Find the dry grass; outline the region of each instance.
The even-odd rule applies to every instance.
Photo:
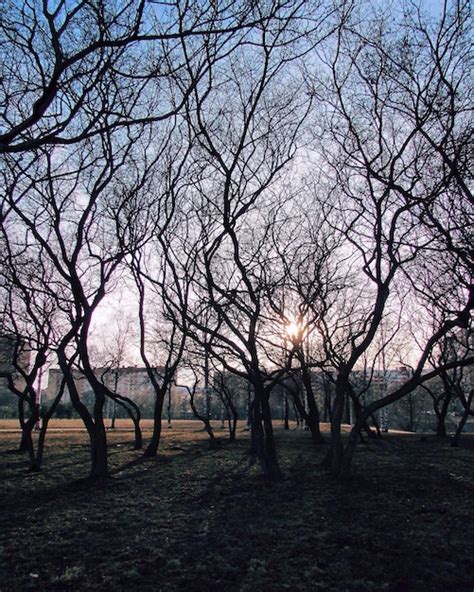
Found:
[[[11,451],[18,443],[19,433],[0,433],[0,499],[3,515],[0,536],[0,591],[27,590],[178,591],[352,591],[442,591],[471,592],[474,588],[473,502],[474,484],[472,469],[474,438],[466,438],[461,449],[451,449],[447,443],[398,433],[360,447],[352,480],[343,484],[333,481],[318,466],[326,447],[313,448],[307,432],[276,430],[285,480],[270,489],[262,485],[257,467],[248,463],[248,432],[239,432],[239,441],[213,452],[208,449],[206,436],[194,422],[173,422],[173,430],[165,429],[159,458],[147,460],[131,449],[132,433],[128,431],[109,432],[112,479],[101,486],[87,482],[88,459],[87,435],[77,429],[67,431],[64,422],[56,424],[49,437],[43,473],[33,475],[26,470],[25,458]]]

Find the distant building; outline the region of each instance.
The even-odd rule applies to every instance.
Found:
[[[31,351],[25,345],[20,343],[18,350],[18,359],[15,361],[15,354],[17,342],[17,337],[13,335],[0,335],[0,416],[5,417],[9,417],[16,413],[16,409],[18,401],[8,387],[8,379],[6,375],[11,375],[15,386],[19,391],[23,390],[25,383],[23,377],[16,371],[15,362],[16,362],[21,369],[28,370],[30,363]]]
[[[98,368],[94,370],[94,375],[112,391],[129,398],[139,405],[144,416],[152,416],[155,399],[155,392],[145,367],[121,367],[116,369]],[[75,384],[82,401],[87,405],[92,404],[94,400],[94,395],[91,387],[85,376],[80,371],[74,371]],[[48,386],[44,394],[44,402],[48,403],[56,396],[59,390],[63,375],[61,369],[49,369]],[[71,405],[71,400],[67,386],[62,399],[62,405]],[[159,381],[164,369],[158,367],[153,369]]]
[[[434,428],[433,404],[428,394],[420,387],[398,401],[376,412],[374,418],[382,428],[407,430],[412,431],[430,429]],[[363,406],[379,399],[403,385],[411,377],[411,370],[405,366],[370,372],[359,370],[352,371],[350,378],[354,391]],[[238,410],[240,419],[246,418],[251,387],[246,379],[228,372],[218,373],[213,377],[210,401],[210,416],[215,419],[221,417],[222,409],[219,392],[224,386],[232,393],[233,401]],[[292,401],[293,397],[292,393],[298,393],[303,404],[308,408],[305,390],[300,373],[295,373],[292,377],[288,377],[273,388],[270,399],[273,419],[282,419],[284,411],[284,399],[286,394],[290,403],[290,418],[293,417]],[[317,369],[311,371],[311,383],[315,400],[319,408],[321,421],[326,422],[330,420],[330,409],[334,399],[334,385],[335,371],[326,374]],[[353,402],[347,398],[343,414],[343,423],[353,424],[356,418]],[[205,392],[198,392],[195,400],[202,411],[205,407]],[[455,426],[452,413],[447,420],[448,428],[452,431]]]
[[[248,416],[250,403],[253,399],[253,387],[249,380],[239,375],[227,371],[215,373],[212,377],[210,391],[210,417],[214,419],[219,419],[226,416],[225,402],[221,401],[229,396],[241,420],[247,420]],[[290,419],[294,419],[294,411],[291,404],[291,397],[289,394],[290,382],[288,379],[288,388],[285,387],[285,381],[273,387],[269,402],[271,410],[272,418],[276,420],[283,420],[285,413],[285,396],[288,396],[290,401]],[[202,411],[205,407],[205,393],[196,395],[197,407],[198,405]],[[300,384],[296,386],[300,389]],[[296,387],[293,383],[292,388]]]

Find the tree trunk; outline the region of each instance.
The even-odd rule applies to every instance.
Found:
[[[301,420],[299,412],[295,403],[294,400],[292,402],[293,410],[296,422],[296,426],[299,427],[300,427]]]
[[[331,422],[331,412],[332,414],[331,405],[331,398],[330,385],[327,379],[323,377],[324,395],[324,408],[323,421],[326,423]]]
[[[342,419],[344,411],[347,387],[347,380],[345,376],[339,375],[336,381],[336,391],[331,416],[331,444],[323,464],[327,468],[335,475],[339,474],[342,467],[343,453],[343,449],[341,429]]]
[[[306,423],[309,427],[309,422],[308,415],[305,409],[303,402],[300,397],[299,392],[295,390],[290,394],[292,394],[293,404],[297,411],[297,415],[299,419],[298,425]]]
[[[101,479],[108,476],[108,454],[107,447],[106,428],[103,415],[103,411],[105,404],[105,388],[98,380],[94,387],[95,400],[94,409],[94,432],[93,443],[91,453],[91,478]]]
[[[64,382],[63,380],[59,391],[52,404],[48,410],[43,416],[38,440],[37,449],[36,460],[38,469],[42,468],[43,456],[46,435],[49,422],[55,411],[62,397],[64,390]]]
[[[113,399],[114,405],[114,410],[117,403],[124,408],[131,420],[134,426],[134,434],[135,438],[134,443],[134,450],[141,450],[143,446],[142,432],[140,426],[141,413],[139,408],[130,398],[114,393],[108,392],[108,396]]]
[[[247,387],[247,421],[246,428],[247,430],[251,429],[253,409],[252,410],[253,401],[251,395],[251,384],[252,383],[248,382]]]
[[[349,395],[352,401],[354,412],[356,422],[357,420],[363,412],[364,407],[359,398],[355,393],[352,387],[349,390]],[[376,437],[376,433],[372,430],[368,424],[367,420],[364,420],[363,425],[363,429],[369,439],[373,439]],[[362,440],[362,429],[360,434],[361,442]]]
[[[349,476],[353,457],[358,441],[360,432],[366,419],[363,413],[355,422],[349,435],[348,441],[341,457],[338,469],[336,475],[341,478],[344,479]]]
[[[210,440],[210,445],[211,449],[216,449],[219,445],[218,441],[215,437],[208,414],[207,400],[206,403],[206,415],[204,416],[199,413],[195,405],[194,400],[194,390],[190,392],[190,403],[194,416],[204,424],[204,429],[209,436]]]
[[[306,420],[311,433],[313,443],[318,444],[322,443],[323,439],[320,428],[320,416],[311,381],[311,376],[307,367],[302,364],[302,378],[305,389],[308,406],[308,411]]]
[[[116,417],[116,401],[114,400],[113,399],[112,414],[110,429],[113,430],[115,429]]]
[[[91,461],[90,476],[93,479],[103,479],[108,477],[107,443],[106,432],[103,415],[103,410],[105,402],[105,390],[104,386],[94,375],[92,369],[88,368],[88,372],[85,375],[94,392],[95,398],[93,417],[81,400],[76,386],[75,379],[71,366],[71,361],[68,361],[65,352],[66,343],[57,350],[58,359],[60,367],[63,373],[64,381],[67,386],[72,405],[79,415],[87,430],[90,442]]]
[[[33,436],[33,430],[39,419],[39,405],[36,404],[35,393],[30,392],[29,396],[20,399],[19,404],[19,408],[20,424],[22,428],[22,435],[19,448],[19,452],[27,452],[29,460],[29,469],[32,471],[39,471],[34,447]],[[29,419],[25,421],[24,408],[25,399],[28,403],[30,414]]]
[[[162,425],[162,421],[161,419],[166,389],[161,388],[159,392],[156,395],[154,410],[153,433],[150,441],[144,453],[144,456],[149,457],[155,457],[157,454],[159,444],[161,436]]]
[[[264,479],[268,482],[275,482],[281,480],[282,476],[278,461],[271,417],[271,411],[268,396],[265,392],[262,383],[254,385],[255,408],[252,417],[252,438],[255,452],[260,463]]]
[[[380,426],[374,414],[371,414],[370,417],[372,424],[376,431],[376,436],[378,437],[382,437]]]
[[[45,440],[49,419],[43,419],[40,431],[38,440],[36,460],[37,462],[38,470],[41,469],[43,460],[43,454],[44,450]]]
[[[271,413],[268,397],[264,396],[261,403],[261,407],[263,424],[263,429],[265,441],[264,444],[265,458],[263,459],[265,467],[265,474],[267,479],[271,482],[273,482],[281,480],[282,476],[278,461],[275,441],[274,437]]]
[[[40,469],[37,463],[37,458],[35,453],[33,439],[32,434],[34,427],[38,420],[39,416],[39,412],[37,409],[31,412],[33,413],[25,424],[24,428],[24,432],[27,450],[29,458],[29,469],[32,471],[39,471]]]
[[[249,405],[248,410],[248,420],[250,427],[251,444],[250,447],[250,454],[258,457],[258,452],[257,433],[260,428],[260,412],[258,404],[254,398]]]
[[[236,434],[238,419],[238,414],[237,409],[232,400],[230,396],[225,400],[228,415],[228,419],[229,439],[232,443],[236,438]]]
[[[295,391],[292,393],[294,406],[297,410],[300,420],[297,425],[303,424],[303,421],[310,430],[313,443],[318,444],[323,443],[323,438],[320,429],[319,414],[317,406],[313,406],[308,397],[308,413],[298,393]],[[315,404],[314,398],[313,401]]]
[[[135,441],[134,450],[141,450],[143,447],[143,443],[142,432],[140,426],[140,422],[139,418],[133,416],[132,420],[134,424],[134,431]]]
[[[91,466],[90,477],[93,479],[102,479],[108,476],[108,466],[107,443],[105,426],[95,425],[93,429],[89,433],[91,448]]]
[[[289,430],[289,407],[287,395],[285,393],[284,398],[284,428],[285,430]]]
[[[236,438],[237,425],[238,421],[238,416],[236,413],[229,422],[231,425],[229,431],[229,441],[234,442]]]
[[[437,419],[436,436],[440,438],[445,438],[447,437],[447,433],[445,423],[445,418],[438,417]]]
[[[351,399],[348,392],[347,392],[345,397],[344,414],[344,418],[343,423],[348,424],[346,425],[351,425]]]
[[[471,413],[470,409],[474,395],[474,389],[471,389],[464,408],[464,412],[462,417],[458,425],[455,433],[452,439],[451,444],[452,447],[459,447],[459,440],[463,431],[466,422],[468,418]]]
[[[25,430],[25,423],[26,425],[24,414],[24,399],[20,398],[18,401],[18,408],[19,420],[21,432],[21,438],[18,450],[18,452],[28,452],[28,435]],[[31,438],[31,432],[30,435]]]
[[[446,422],[446,418],[448,411],[449,405],[451,398],[446,392],[444,397],[442,406],[440,410],[436,404],[434,407],[437,419],[436,436],[440,438],[447,438]]]
[[[167,428],[171,430],[172,425],[171,424],[171,414],[172,416],[171,409],[171,383],[168,387],[167,408]]]

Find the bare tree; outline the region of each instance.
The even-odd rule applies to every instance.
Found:
[[[467,3],[458,3],[450,10],[446,6],[438,22],[428,22],[419,9],[405,19],[397,22],[388,33],[380,16],[355,25],[348,17],[342,24],[338,38],[327,64],[331,72],[331,83],[313,87],[328,103],[326,123],[330,148],[328,161],[333,168],[334,190],[342,190],[342,197],[331,203],[328,211],[340,218],[328,221],[342,232],[362,274],[358,298],[361,315],[351,314],[351,337],[336,379],[336,392],[332,410],[331,449],[327,461],[335,473],[347,472],[362,423],[375,411],[411,392],[416,386],[439,372],[440,368],[424,373],[432,347],[454,329],[466,325],[473,303],[468,270],[471,256],[466,243],[466,204],[459,197],[466,197],[467,150],[472,138],[466,119],[467,89],[463,78],[467,67],[468,7]],[[447,283],[455,285],[438,304],[448,313],[418,348],[419,352],[412,376],[404,385],[367,406],[357,419],[344,454],[340,426],[351,373],[363,356],[374,344],[386,311],[400,301],[396,292],[405,278],[416,297],[433,302],[435,287],[445,288]],[[441,232],[433,222],[433,214],[445,229]],[[439,257],[442,252],[446,264],[439,270]],[[446,215],[448,202],[450,215],[456,215],[449,221]]]
[[[181,322],[177,322],[174,317],[177,309],[167,307],[166,300],[162,297],[168,288],[168,280],[166,275],[152,275],[145,270],[140,254],[135,253],[131,266],[138,292],[138,312],[140,335],[140,355],[155,393],[152,437],[145,451],[145,456],[152,457],[156,456],[161,437],[162,415],[164,401],[176,378],[177,370],[183,355],[186,339]],[[178,301],[185,310],[186,306],[186,293],[178,290]],[[147,321],[150,317],[150,313],[154,315],[154,322],[151,327]],[[152,307],[146,310],[151,298]],[[150,293],[147,299],[147,289]],[[159,265],[163,265],[163,261]]]
[[[54,324],[57,317],[53,301],[45,285],[50,278],[50,271],[39,257],[30,258],[23,246],[19,249],[15,235],[7,231],[8,223],[1,225],[1,238],[2,246],[0,291],[4,305],[1,312],[2,353],[4,358],[0,375],[5,379],[11,393],[17,398],[20,424],[22,431],[20,450],[28,453],[31,470],[41,470],[45,440],[48,424],[58,405],[64,390],[64,382],[60,387],[56,396],[49,406],[41,402],[41,377],[48,363],[50,350],[53,346],[55,337]],[[33,428],[39,427],[39,437],[36,447],[33,437]]]
[[[204,429],[209,437],[210,448],[215,449],[220,446],[220,442],[216,437],[211,422],[208,403],[210,394],[209,389],[206,364],[206,353],[202,351],[200,352],[194,351],[186,357],[182,366],[185,372],[189,372],[193,375],[192,386],[182,385],[181,388],[185,388],[189,396],[189,403],[193,414],[195,418],[203,423]],[[203,410],[196,397],[200,389],[204,395],[204,408]]]
[[[39,253],[45,265],[52,270],[50,277],[46,278],[46,289],[60,317],[55,326],[60,335],[56,337],[54,348],[73,404],[87,427],[91,442],[92,463],[91,474],[102,478],[107,472],[106,440],[103,413],[106,390],[94,371],[89,354],[89,336],[92,319],[128,250],[137,248],[144,237],[130,233],[128,220],[135,215],[136,205],[133,198],[143,190],[147,172],[155,161],[143,156],[138,161],[141,146],[146,148],[146,139],[139,141],[133,137],[112,138],[103,136],[100,142],[94,141],[77,147],[64,155],[51,151],[42,151],[32,169],[32,165],[21,175],[15,176],[17,164],[8,178],[5,212],[5,219],[18,236],[17,247],[27,253]],[[81,401],[75,383],[71,365],[73,358],[91,385],[96,398],[92,415]]]
[[[197,86],[186,102],[189,125],[198,144],[197,156],[202,169],[193,186],[194,206],[193,215],[197,229],[191,239],[195,250],[196,271],[192,279],[194,299],[188,309],[188,330],[191,338],[199,343],[229,371],[241,376],[252,384],[253,400],[250,406],[253,448],[260,462],[264,476],[269,480],[280,478],[281,474],[277,459],[269,400],[271,391],[287,367],[275,369],[276,351],[281,345],[284,320],[269,306],[268,287],[271,282],[271,229],[268,220],[269,204],[275,198],[271,191],[283,169],[293,157],[303,121],[312,101],[304,93],[298,70],[289,68],[331,31],[332,8],[318,5],[309,20],[302,23],[296,18],[289,18],[273,26],[264,26],[253,36],[251,50],[231,55],[218,85],[212,84],[216,71],[209,70],[209,79]]]
[[[115,329],[110,340],[96,345],[97,354],[92,347],[90,357],[96,367],[95,373],[103,384],[109,404],[106,413],[112,421],[107,429],[115,429],[115,424],[117,413],[117,406],[120,406],[131,419],[134,427],[135,435],[134,450],[140,450],[143,445],[142,433],[140,425],[141,415],[140,407],[133,399],[133,393],[123,393],[120,379],[124,363],[126,362],[131,340],[133,340],[133,330],[131,318],[127,320],[119,313],[116,318]],[[96,341],[99,337],[91,335],[91,341]]]
[[[133,339],[133,328],[131,318],[126,319],[119,313],[115,320],[115,328],[110,341],[105,347],[101,356],[100,365],[103,369],[102,376],[112,388],[113,392],[117,393],[119,384],[120,374],[120,370],[127,361],[130,343]],[[115,429],[115,425],[117,409],[117,402],[111,399],[111,409],[109,412],[109,417],[111,421],[109,429]]]
[[[175,1],[164,4],[142,0],[111,1],[106,4],[81,1],[71,3],[35,2],[19,3],[10,0],[3,4],[0,34],[4,57],[0,74],[0,99],[3,106],[1,120],[0,153],[11,154],[34,150],[43,145],[66,145],[101,134],[106,130],[122,128],[165,120],[178,111],[198,80],[186,81],[186,61],[181,51],[181,39],[192,39],[194,56],[205,50],[210,36],[219,36],[221,43],[238,44],[252,28],[275,18],[285,17],[290,2],[271,2],[263,8],[247,2],[202,3],[198,6]],[[172,91],[172,80],[179,76],[187,91],[179,98]],[[172,100],[162,100],[166,95]]]
[[[222,423],[221,427],[225,427],[225,421],[227,421],[229,435],[229,439],[232,443],[236,438],[237,424],[239,419],[239,415],[236,404],[236,395],[229,382],[224,369],[219,368],[216,364],[211,361],[213,365],[213,390],[218,396],[221,402],[222,408],[222,414],[221,419]]]

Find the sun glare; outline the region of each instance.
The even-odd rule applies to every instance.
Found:
[[[286,324],[286,328],[285,329],[288,336],[293,340],[298,339],[301,333],[301,324],[296,321],[291,321]]]

